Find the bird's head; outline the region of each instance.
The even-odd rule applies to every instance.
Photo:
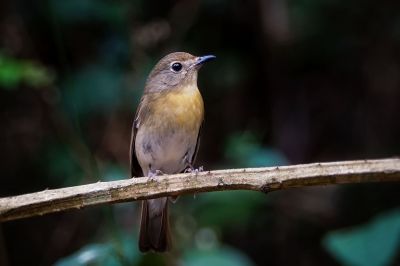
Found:
[[[182,85],[194,83],[196,84],[197,80],[197,73],[201,66],[206,62],[211,60],[216,57],[213,55],[208,55],[196,57],[188,53],[182,52],[176,52],[167,55],[158,62],[149,75],[146,84],[145,92],[158,92],[166,90],[175,88]]]

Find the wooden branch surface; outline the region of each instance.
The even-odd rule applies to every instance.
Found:
[[[0,198],[0,222],[40,215],[101,204],[140,200],[164,196],[224,190],[251,190],[265,192],[298,187],[338,184],[373,182],[400,181],[400,158],[389,159],[352,161],[308,164],[278,167],[252,168],[210,171],[201,172],[197,174],[193,173],[159,176],[156,181],[151,181],[144,177],[108,182],[99,182],[85,185],[48,190],[17,196]]]

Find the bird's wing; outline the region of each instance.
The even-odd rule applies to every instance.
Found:
[[[202,129],[203,123],[204,122],[203,120],[200,126],[197,138],[197,140],[194,152],[192,156],[190,164],[191,163],[193,165],[196,159],[200,144],[200,137]]]
[[[131,140],[130,149],[130,161],[131,177],[142,177],[143,175],[140,165],[136,156],[135,147],[135,143],[137,131],[140,125],[141,117],[142,101],[141,101],[137,109],[134,120],[132,126]]]

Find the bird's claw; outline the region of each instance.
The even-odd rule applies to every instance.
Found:
[[[148,174],[148,181],[154,182],[158,182],[157,176],[163,175],[164,174],[163,172],[159,170],[154,170],[156,171],[150,171]]]
[[[193,168],[195,167],[191,166],[187,168],[187,170],[186,168],[184,172],[187,173],[193,173],[197,175],[199,172],[203,172],[204,170],[203,166],[197,167],[199,168]]]

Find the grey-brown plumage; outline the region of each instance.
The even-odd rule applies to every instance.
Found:
[[[213,56],[196,57],[187,53],[178,52],[170,54],[160,60],[151,72],[147,80],[144,92],[135,116],[132,130],[131,145],[131,176],[147,176],[154,179],[158,172],[166,174],[172,174],[179,173],[192,166],[199,146],[199,133],[204,115],[204,107],[202,98],[197,86],[197,71],[203,63],[213,58]],[[158,252],[167,251],[171,245],[171,239],[169,229],[168,204],[168,197],[143,201],[139,241],[139,249],[143,252],[151,250]]]

